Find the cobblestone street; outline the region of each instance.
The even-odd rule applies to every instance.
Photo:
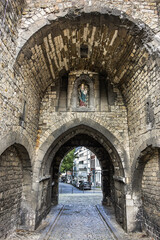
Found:
[[[25,231],[21,230],[16,232],[5,240],[92,240],[112,240],[116,239],[121,240],[141,240],[139,239],[147,240],[152,239],[146,237],[143,233],[127,235],[121,228],[118,224],[113,221],[113,217],[107,209],[106,213],[109,213],[108,217],[111,221],[119,235],[118,238],[115,237],[98,210],[97,206],[103,209],[101,205],[102,196],[102,192],[98,188],[97,190],[85,191],[74,193],[64,193],[59,195],[59,205],[52,208],[50,212],[46,218],[42,222],[42,223],[36,231],[32,232]],[[71,187],[66,185],[67,188]]]
[[[8,239],[18,240],[16,239],[52,240],[84,240],[90,239],[101,240],[113,240],[115,239],[113,235],[100,215],[95,205],[100,204],[102,199],[102,195],[101,191],[95,192],[91,191],[89,192],[85,191],[84,193],[67,194],[65,193],[59,195],[59,205],[55,210],[54,206],[50,213],[47,217],[42,223],[35,233],[28,233],[24,234],[24,232],[16,232],[18,233],[13,235]],[[61,207],[64,206],[62,211],[60,212]]]
[[[104,240],[111,240],[115,239],[107,226],[104,222],[97,210],[95,206],[96,204],[100,204],[102,199],[102,193],[100,190],[95,192],[93,191],[85,191],[81,193],[69,194],[64,193],[59,195],[59,203],[64,205],[64,208],[55,226],[51,231],[49,235],[46,239],[53,240],[85,240],[89,239]]]
[[[97,211],[95,206],[85,206],[79,205],[77,208],[77,205],[65,205],[64,209],[61,216],[57,223],[55,228],[51,233],[50,237],[47,239],[52,240],[84,240],[88,239],[103,240],[112,240],[114,239],[110,231],[104,223]]]

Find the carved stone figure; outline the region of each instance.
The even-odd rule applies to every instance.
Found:
[[[89,90],[88,85],[87,85],[84,83],[82,83],[79,87],[78,92],[79,102],[79,106],[82,107],[88,107],[88,94]]]

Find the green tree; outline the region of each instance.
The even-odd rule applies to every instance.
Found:
[[[74,149],[68,153],[64,158],[60,168],[60,172],[63,173],[68,171],[72,171],[73,169],[73,162],[75,158],[76,157],[74,153],[75,153],[75,149]]]

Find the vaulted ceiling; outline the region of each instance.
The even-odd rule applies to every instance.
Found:
[[[118,16],[94,13],[86,14],[82,13],[80,16],[70,15],[55,21],[51,21],[50,25],[47,25],[34,34],[28,41],[21,50],[17,59],[17,67],[25,79],[29,79],[33,83],[34,83],[39,92],[44,92],[47,87],[53,82],[57,81],[61,76],[71,71],[80,70],[86,70],[106,74],[111,81],[117,83],[122,82],[125,78],[125,80],[137,70],[137,65],[139,69],[148,56],[144,54],[143,43],[148,40],[145,27],[141,28],[137,25],[127,19],[122,19]]]

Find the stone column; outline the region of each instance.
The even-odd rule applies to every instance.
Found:
[[[111,205],[110,196],[110,177],[109,170],[102,170],[102,185],[103,197],[102,204],[105,205],[109,206]]]
[[[54,205],[58,204],[59,188],[59,166],[55,166],[53,170],[52,180],[51,187],[52,188],[51,191],[51,199],[52,205]]]
[[[54,205],[58,204],[58,199],[59,191],[58,187],[59,188],[58,184],[59,186],[58,181],[58,179],[57,178],[53,180],[52,183],[52,190],[51,199],[52,205]]]

